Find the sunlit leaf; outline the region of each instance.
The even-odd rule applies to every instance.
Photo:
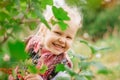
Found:
[[[66,70],[65,69],[65,68],[64,64],[57,64],[56,67],[55,71],[57,72],[62,71]]]
[[[28,70],[31,74],[32,73],[36,74],[38,71],[35,65],[31,64],[33,65],[28,65]]]
[[[70,20],[70,18],[68,16],[66,10],[65,12],[63,8],[58,8],[54,6],[52,6],[52,10],[54,15],[56,19],[63,21],[64,20]]]
[[[45,9],[47,5],[53,5],[53,0],[42,0],[41,2],[41,6],[44,10]]]
[[[88,80],[83,76],[75,75],[75,80]]]
[[[68,51],[68,54],[72,56],[81,60],[82,61],[89,59],[90,58],[83,55],[79,54],[81,53],[76,54],[72,49]]]
[[[58,22],[52,19],[51,20],[52,25],[54,25]]]
[[[93,55],[94,54],[97,52],[97,51],[95,47],[90,44],[86,41],[84,40],[80,40],[80,42],[86,44],[90,49]]]
[[[96,47],[92,45],[86,41],[84,40],[80,40],[80,42],[86,44],[90,49],[93,55],[94,54],[95,54],[99,51],[106,50],[110,50],[112,48],[108,47],[99,47],[101,48],[97,47]]]
[[[80,42],[85,44],[88,45],[88,42],[84,40],[80,40]]]
[[[110,50],[113,48],[109,47],[101,47],[96,49],[98,50],[96,51],[101,51]]]
[[[104,69],[106,68],[102,69],[99,69],[97,73],[99,74],[103,74],[106,75],[112,73],[112,71],[107,69],[108,68]]]
[[[102,63],[93,61],[92,63],[91,61],[91,65],[92,65],[98,68],[99,69],[105,69],[106,68]]]
[[[90,64],[90,62],[82,61],[83,62],[79,62],[79,68],[83,70],[85,70],[89,68]]]
[[[72,76],[74,76],[78,74],[76,73],[71,69],[66,66],[65,65],[65,70]]]
[[[89,77],[93,77],[93,72],[92,71],[84,70],[80,73],[80,75]]]
[[[98,73],[104,74],[108,74],[111,73],[111,70],[108,70],[107,67],[102,64],[103,63],[97,62],[93,62],[90,64],[98,68]]]
[[[69,24],[64,23],[63,21],[59,21],[58,23],[60,28],[62,29],[60,30],[64,30],[63,31],[67,29],[68,25]]]
[[[68,77],[60,76],[61,77],[57,77],[56,80],[72,80]]]
[[[47,71],[45,70],[48,70],[48,67],[45,65],[43,65],[41,69],[40,68],[39,73],[43,74]]]

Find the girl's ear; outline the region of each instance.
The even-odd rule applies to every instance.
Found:
[[[43,23],[42,22],[39,26],[39,29],[37,33],[36,34],[36,35],[44,37],[46,33],[47,29]]]

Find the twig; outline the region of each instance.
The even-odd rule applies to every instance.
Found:
[[[0,45],[4,44],[8,39],[9,37],[8,36],[6,37],[5,35],[3,41],[0,42]]]
[[[0,43],[0,45],[4,44],[9,38],[12,34],[13,30],[8,34],[6,33],[4,36],[3,42],[2,40]]]
[[[33,23],[34,22],[39,23],[41,21],[38,19],[23,19],[20,23],[20,24],[27,23]]]

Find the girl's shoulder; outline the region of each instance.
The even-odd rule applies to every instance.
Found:
[[[42,46],[41,37],[40,36],[32,35],[31,36],[27,38],[25,42],[26,44],[25,51],[28,52],[32,49],[35,53],[37,53],[41,47]]]

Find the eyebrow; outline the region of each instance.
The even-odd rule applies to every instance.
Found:
[[[57,31],[62,33],[62,34],[66,32],[67,35],[68,35],[72,37],[75,35],[71,36],[72,34],[72,31],[67,32],[65,31],[67,30],[63,31],[59,28],[61,27],[57,26],[54,26],[57,27],[60,27],[55,29],[51,30],[53,31]]]

